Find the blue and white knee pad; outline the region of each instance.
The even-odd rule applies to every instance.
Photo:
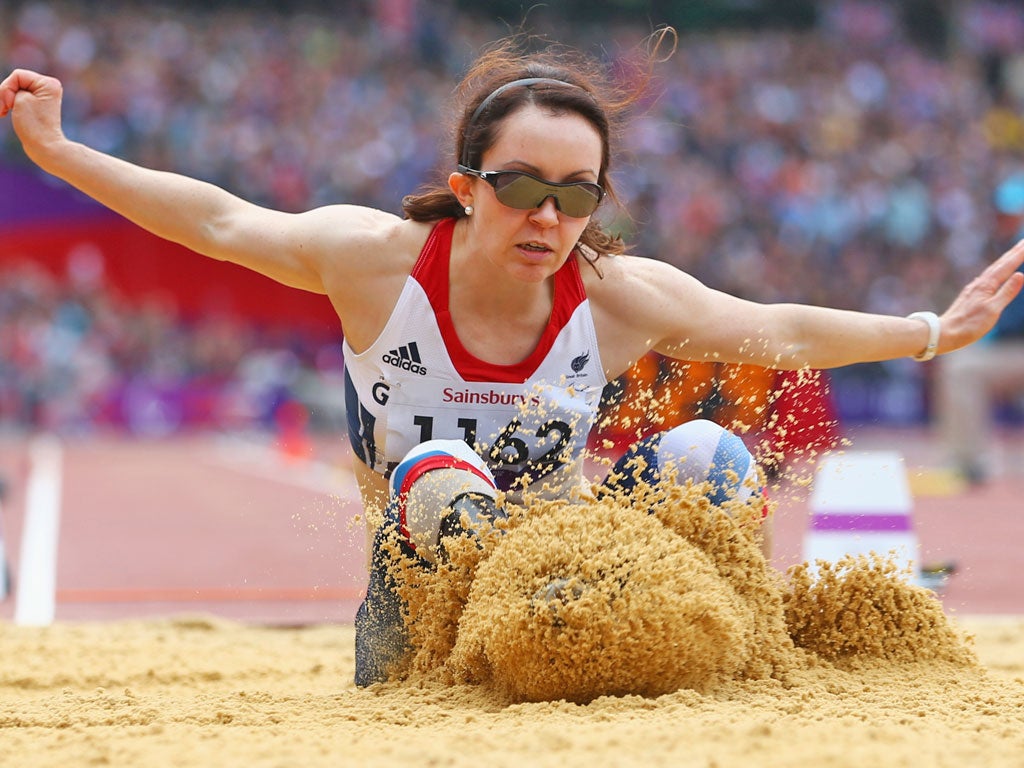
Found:
[[[480,494],[494,502],[497,492],[495,479],[481,457],[461,440],[438,440],[425,441],[410,450],[395,469],[390,479],[390,496],[397,518],[400,533],[417,553],[433,563],[439,539],[441,520],[457,498],[468,493]]]
[[[713,504],[720,505],[730,499],[745,501],[759,489],[756,462],[741,439],[735,434],[708,420],[694,420],[646,438],[633,445],[615,464],[605,484],[611,490],[628,494],[641,483],[653,487],[667,480],[683,486],[690,480],[695,484],[706,482],[710,485],[708,497]]]

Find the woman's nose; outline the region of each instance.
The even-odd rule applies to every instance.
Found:
[[[530,215],[531,220],[540,225],[547,226],[552,226],[558,224],[558,210],[555,197],[553,195],[544,199],[537,208],[533,209]]]

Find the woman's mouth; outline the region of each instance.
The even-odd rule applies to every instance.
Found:
[[[552,252],[552,249],[548,246],[541,243],[529,242],[519,244],[518,248],[526,254],[526,255],[535,257],[544,256]]]

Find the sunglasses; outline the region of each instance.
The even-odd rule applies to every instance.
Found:
[[[511,208],[527,210],[539,208],[547,198],[553,197],[558,210],[567,216],[575,218],[583,218],[595,213],[606,191],[598,184],[591,182],[551,182],[522,171],[481,171],[459,164],[457,168],[459,172],[480,178],[492,186],[499,202]]]

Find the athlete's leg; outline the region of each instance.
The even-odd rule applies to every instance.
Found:
[[[495,484],[490,472],[480,457],[462,441],[433,439],[411,450],[394,471],[390,483],[390,499],[385,511],[384,523],[375,535],[372,547],[367,595],[356,615],[356,684],[362,686],[387,680],[391,670],[409,651],[407,632],[402,614],[403,605],[395,590],[396,584],[392,571],[393,559],[385,544],[397,529],[401,555],[411,567],[430,568],[443,550],[443,537],[463,533],[461,521],[466,517],[471,528],[500,514],[495,503]]]
[[[668,479],[680,484],[709,482],[708,498],[715,504],[720,504],[729,499],[745,500],[759,490],[756,463],[739,436],[708,420],[693,420],[666,431],[654,434],[632,445],[614,466],[603,484],[611,490],[629,493],[640,483],[653,486]]]
[[[689,480],[696,484],[708,482],[708,499],[717,506],[730,499],[745,501],[755,494],[764,492],[759,481],[756,462],[742,440],[735,434],[715,423],[707,420],[693,420],[666,431],[654,434],[632,445],[614,466],[604,482],[604,487],[614,492],[630,494],[639,484],[654,487],[663,482],[673,482],[684,486]],[[764,520],[761,531],[762,550],[770,557],[770,521]]]

